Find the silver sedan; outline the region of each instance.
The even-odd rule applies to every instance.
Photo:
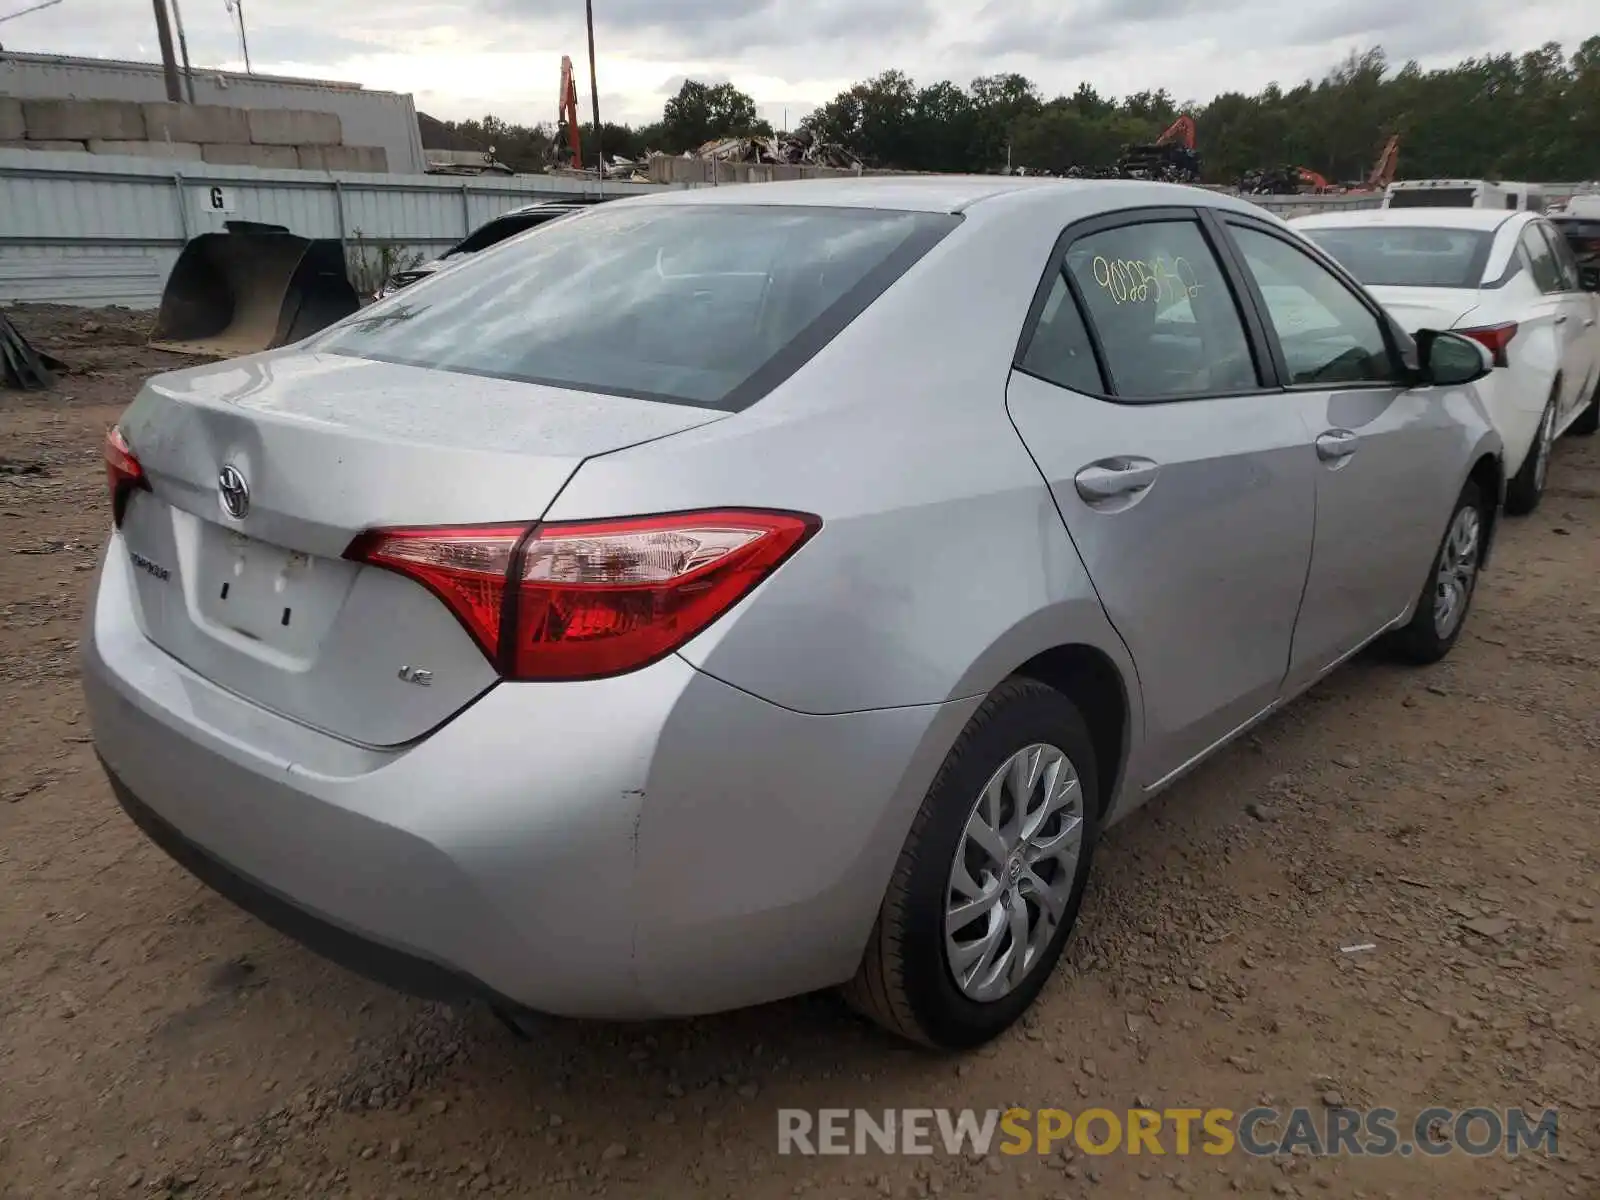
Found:
[[[1440,659],[1459,637],[1503,494],[1502,447],[1474,392],[1489,353],[1459,335],[1403,332],[1344,270],[1281,222],[1242,200],[1161,184],[943,177],[756,185],[621,200],[499,244],[290,348],[151,379],[107,440],[112,530],[82,646],[95,743],[122,804],[148,834],[204,880],[275,925],[367,973],[429,994],[482,996],[503,1010],[628,1019],[705,1013],[840,984],[863,1011],[908,1038],[955,1049],[996,1036],[1034,1001],[1069,937],[1101,831],[1373,641],[1416,663]]]

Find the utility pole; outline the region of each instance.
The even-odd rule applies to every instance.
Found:
[[[225,0],[225,5],[229,13],[236,15],[245,70],[248,75],[253,73],[249,56],[243,0]]]
[[[175,22],[179,49],[183,67],[183,73],[188,102],[192,105],[195,103],[195,96],[192,70],[187,46],[185,29],[179,0],[172,0],[172,15]]]
[[[162,59],[168,100],[174,103],[181,103],[184,99],[175,57],[172,34],[165,0],[153,0],[153,4]]]
[[[585,0],[587,28],[589,65],[590,69],[592,110],[599,169],[599,177],[603,183],[605,166],[598,97],[593,15],[593,0]]]

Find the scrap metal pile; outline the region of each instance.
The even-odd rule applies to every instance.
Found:
[[[1125,146],[1115,165],[1106,167],[1070,167],[1062,173],[1064,178],[1085,179],[1135,179],[1187,184],[1199,183],[1201,176],[1201,158],[1197,151],[1181,146],[1151,144]]]
[[[1191,117],[1181,114],[1153,143],[1124,145],[1115,166],[1098,168],[1070,167],[1064,173],[1067,178],[1134,179],[1187,184],[1200,182],[1202,161],[1197,148],[1197,130]]]
[[[1237,185],[1241,193],[1259,195],[1297,195],[1303,188],[1300,169],[1291,165],[1274,168],[1253,170],[1241,177]]]
[[[843,146],[818,141],[808,130],[801,130],[793,133],[768,137],[753,136],[716,139],[686,153],[685,157],[727,162],[817,166],[851,170],[859,169],[863,164]]]

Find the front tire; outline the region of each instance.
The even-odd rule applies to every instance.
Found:
[[[1437,662],[1450,652],[1461,634],[1473,598],[1490,519],[1483,496],[1477,484],[1469,480],[1459,497],[1409,624],[1391,635],[1389,646],[1399,658],[1419,666]]]
[[[1554,439],[1554,429],[1556,417],[1556,397],[1552,396],[1543,413],[1533,442],[1517,474],[1507,486],[1504,504],[1505,510],[1509,515],[1526,515],[1535,510],[1542,499],[1548,475],[1548,466]]]
[[[1600,430],[1600,382],[1597,382],[1595,392],[1586,407],[1568,428],[1568,433],[1575,436],[1591,436]]]
[[[1003,1032],[1027,1010],[1049,978],[1078,914],[1099,829],[1099,779],[1092,742],[1081,713],[1063,694],[1033,680],[1015,677],[991,692],[951,749],[917,813],[890,882],[856,977],[844,988],[847,1001],[893,1033],[939,1049],[956,1050],[983,1044]]]

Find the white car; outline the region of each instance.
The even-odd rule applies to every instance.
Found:
[[[1592,434],[1600,423],[1600,272],[1581,268],[1566,239],[1539,213],[1460,208],[1403,208],[1309,215],[1292,223],[1360,280],[1409,332],[1424,328],[1446,329],[1469,335],[1492,350],[1499,369],[1477,385],[1505,445],[1507,474],[1506,511],[1517,514],[1533,511],[1544,490],[1551,443],[1564,432]]]

